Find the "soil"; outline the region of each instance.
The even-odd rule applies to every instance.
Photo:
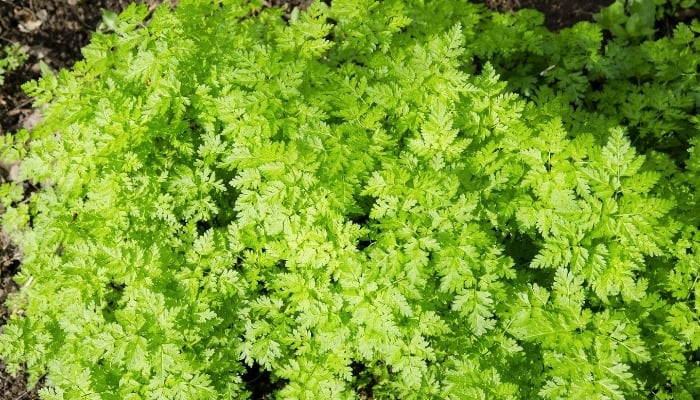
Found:
[[[551,31],[557,31],[572,26],[577,22],[585,20],[591,21],[595,13],[599,12],[602,8],[612,4],[615,0],[587,0],[583,1],[579,0],[485,0],[484,2],[489,8],[503,12],[513,12],[520,9],[527,8],[533,8],[542,12],[545,16],[545,24]]]
[[[36,123],[38,115],[32,108],[30,99],[21,91],[21,85],[40,76],[39,64],[41,60],[54,70],[68,68],[81,58],[80,48],[87,44],[102,18],[102,9],[119,12],[129,5],[130,0],[0,0],[0,45],[19,44],[29,52],[29,60],[21,67],[5,75],[5,84],[0,87],[0,135],[21,128],[29,128]],[[503,12],[513,12],[522,8],[536,8],[545,14],[547,28],[558,30],[582,20],[590,20],[594,13],[614,0],[481,0],[490,8]],[[10,315],[4,304],[8,296],[19,289],[11,278],[20,270],[21,256],[4,233],[0,230],[0,330]],[[0,360],[0,399],[13,400],[33,400],[39,398],[36,388],[29,390],[26,383],[26,375],[22,372],[15,378],[5,372],[5,365]],[[312,0],[267,0],[265,5],[282,7],[289,12],[295,5],[308,6]],[[12,167],[0,163],[0,183],[12,177]],[[165,0],[138,0],[153,8]],[[176,6],[177,0],[172,0],[171,5]],[[267,395],[258,393],[263,398]],[[27,190],[32,189],[26,184]]]

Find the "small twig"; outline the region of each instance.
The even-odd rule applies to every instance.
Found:
[[[5,41],[11,44],[15,44],[16,42],[9,39],[3,36],[0,36],[0,39]],[[5,0],[0,0],[0,1],[4,1]]]
[[[18,104],[12,109],[7,112],[9,114],[18,111],[28,104],[32,102],[34,100],[31,98],[29,98],[24,101]]]

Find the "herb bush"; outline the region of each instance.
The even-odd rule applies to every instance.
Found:
[[[359,398],[425,399],[628,398],[691,399],[700,395],[700,258],[698,189],[700,182],[698,54],[700,23],[678,24],[668,36],[639,27],[611,29],[637,14],[627,8],[621,23],[606,17],[552,34],[542,27],[542,15],[529,10],[506,16],[461,1],[334,0],[330,6],[320,2],[285,21],[281,10],[260,9],[260,2],[182,0],[177,8],[159,7],[146,25],[147,8],[133,5],[118,18],[112,34],[97,33],[74,68],[26,85],[37,105],[49,103],[41,126],[3,138],[3,158],[21,161],[21,176],[42,186],[26,200],[18,184],[3,185],[4,226],[23,251],[23,269],[16,279],[23,289],[9,303],[14,312],[0,339],[0,353],[12,372],[27,367],[33,384],[44,378],[43,399],[238,399],[265,390],[280,399]]]

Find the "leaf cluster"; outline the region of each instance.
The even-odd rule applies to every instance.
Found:
[[[14,313],[0,336],[0,354],[12,372],[25,365],[33,383],[45,378],[44,399],[238,399],[252,395],[256,371],[264,371],[277,399],[354,399],[366,396],[395,399],[648,398],[690,399],[700,396],[700,225],[700,138],[696,124],[699,23],[678,24],[671,37],[628,39],[602,24],[583,23],[558,33],[547,32],[538,13],[495,14],[480,5],[449,0],[419,1],[334,0],[330,6],[320,2],[285,19],[281,10],[261,9],[261,2],[181,0],[175,11],[163,5],[150,16],[145,6],[131,6],[93,39],[76,67],[25,85],[37,102],[49,105],[38,127],[2,138],[2,158],[21,162],[20,177],[42,185],[26,202],[12,182],[3,185],[3,225],[24,252],[19,292],[9,303]]]
[[[5,75],[9,72],[20,67],[26,60],[28,56],[25,50],[20,46],[16,44],[0,46],[0,85],[4,84]]]

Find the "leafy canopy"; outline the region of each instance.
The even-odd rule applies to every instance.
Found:
[[[700,396],[700,244],[698,99],[699,23],[679,24],[667,38],[636,28],[649,15],[611,8],[601,14],[600,24],[582,23],[556,34],[542,28],[542,16],[530,10],[508,15],[487,12],[483,6],[455,1],[335,0],[329,6],[320,1],[285,20],[280,10],[262,9],[260,2],[182,0],[174,11],[163,5],[150,18],[145,6],[132,6],[95,36],[76,67],[25,86],[38,104],[48,104],[41,126],[2,138],[2,158],[21,161],[21,177],[42,186],[26,200],[18,184],[3,184],[4,226],[24,252],[22,270],[16,279],[23,289],[9,303],[15,312],[0,336],[0,354],[13,372],[26,365],[32,384],[45,377],[44,399],[235,399],[251,396],[259,371],[266,371],[276,398],[516,399],[525,398],[692,398]],[[625,11],[625,30],[611,28]]]

